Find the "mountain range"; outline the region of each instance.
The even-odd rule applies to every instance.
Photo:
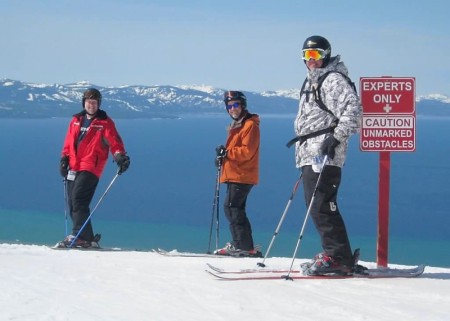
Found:
[[[224,105],[222,99],[225,90],[208,86],[185,85],[177,86],[159,86],[132,85],[113,87],[104,87],[92,84],[86,81],[70,84],[37,84],[8,79],[0,79],[0,118],[33,118],[66,117],[82,110],[81,101],[83,93],[87,88],[94,87],[100,90],[103,96],[101,108],[111,114],[115,118],[177,118],[181,115],[186,114],[216,113],[223,112]],[[299,89],[294,89],[258,92],[243,91],[247,97],[249,110],[256,113],[285,114],[295,114],[297,110]],[[450,97],[438,94],[416,97],[416,114],[431,116],[450,116]]]

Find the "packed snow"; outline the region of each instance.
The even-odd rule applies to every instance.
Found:
[[[38,245],[0,244],[0,320],[68,320],[99,321],[103,320],[214,321],[244,320],[248,321],[283,320],[378,320],[425,320],[429,321],[450,320],[450,268],[426,267],[425,272],[421,277],[412,279],[394,279],[288,280],[250,281],[220,281],[205,272],[208,263],[227,269],[253,268],[263,259],[251,258],[206,258],[168,257],[152,252],[136,251],[108,252],[69,250],[55,250]],[[269,258],[265,260],[267,267],[289,267],[293,258]],[[374,262],[361,262],[367,267],[376,267]],[[296,258],[294,267],[306,260]]]

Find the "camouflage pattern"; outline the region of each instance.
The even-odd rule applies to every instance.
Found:
[[[323,129],[328,128],[337,118],[340,121],[334,131],[334,136],[340,143],[335,150],[336,154],[333,160],[329,159],[327,164],[341,167],[345,164],[346,153],[348,146],[348,141],[351,135],[359,132],[361,126],[362,108],[358,95],[354,91],[352,87],[343,76],[337,73],[332,73],[327,76],[323,82],[320,92],[322,101],[335,116],[326,111],[322,110],[314,100],[314,90],[317,86],[319,77],[329,71],[338,71],[348,76],[348,69],[340,59],[339,55],[332,58],[326,67],[309,70],[307,75],[308,81],[305,87],[305,93],[300,97],[299,110],[294,125],[294,129],[297,136],[305,135]],[[297,168],[307,165],[312,165],[314,157],[320,155],[320,148],[323,141],[332,133],[317,136],[309,139],[302,144],[297,141],[295,155]]]

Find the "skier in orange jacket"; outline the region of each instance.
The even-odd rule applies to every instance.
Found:
[[[247,197],[251,189],[259,180],[259,174],[260,120],[258,115],[250,113],[247,109],[247,100],[245,95],[239,91],[227,91],[224,95],[224,101],[228,113],[233,120],[228,129],[228,134],[226,146],[218,146],[216,150],[217,156],[216,161],[216,165],[222,167],[220,182],[227,184],[227,191],[224,203],[224,209],[225,215],[228,221],[232,238],[232,242],[227,243],[225,247],[214,252],[219,255],[232,255],[262,257],[261,252],[254,248],[251,225],[246,213],[246,205]]]

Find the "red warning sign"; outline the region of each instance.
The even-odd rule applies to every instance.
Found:
[[[360,78],[360,85],[361,99],[364,114],[374,113],[379,114],[411,114],[415,113],[415,78],[405,78],[383,77],[381,78]]]
[[[415,78],[403,78],[383,77],[381,78],[361,78],[360,83],[361,101],[363,109],[363,119],[360,140],[360,150],[365,151],[415,151]]]

